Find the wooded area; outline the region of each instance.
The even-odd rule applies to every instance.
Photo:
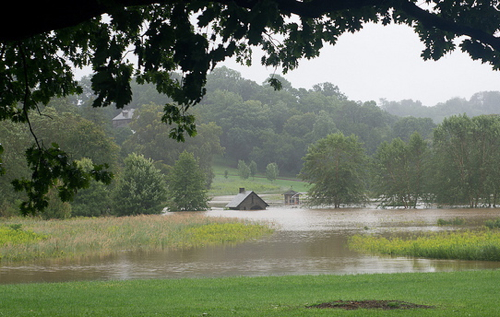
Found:
[[[421,203],[436,203],[477,207],[497,204],[499,171],[495,163],[500,157],[500,119],[495,115],[471,117],[461,115],[442,120],[409,116],[403,117],[389,113],[389,108],[410,111],[415,108],[408,101],[394,102],[382,101],[380,106],[373,102],[353,102],[331,83],[318,84],[311,89],[295,88],[282,77],[283,89],[277,92],[267,83],[259,84],[244,78],[236,71],[221,66],[208,76],[206,97],[190,113],[196,117],[198,135],[180,143],[168,137],[171,127],[162,122],[163,106],[169,99],[155,90],[153,85],[132,85],[134,98],[127,109],[135,109],[133,118],[128,126],[113,128],[112,120],[121,110],[92,107],[89,78],[84,78],[81,83],[87,93],[52,101],[32,118],[32,126],[40,142],[47,146],[54,141],[89,171],[94,164],[108,163],[116,178],[109,187],[93,180],[89,188],[79,191],[71,203],[59,203],[55,189],[50,192],[51,203],[46,217],[89,216],[112,214],[158,213],[166,204],[169,194],[157,188],[168,188],[176,177],[173,168],[184,151],[191,153],[204,177],[204,187],[197,192],[206,191],[213,179],[212,165],[216,157],[218,164],[236,168],[241,161],[264,175],[269,164],[275,163],[281,176],[295,177],[302,171],[303,179],[319,186],[318,180],[306,177],[311,151],[335,136],[339,142],[344,138],[356,144],[359,161],[348,153],[344,155],[344,173],[355,170],[356,190],[348,192],[351,198],[334,201],[326,199],[313,201],[320,205],[327,204],[338,206],[363,201],[366,197],[377,198],[385,206],[413,207]],[[29,177],[30,171],[19,159],[32,142],[27,126],[5,121],[0,128],[0,137],[5,151],[3,157],[6,174],[0,178],[0,209],[7,214],[15,213],[16,205],[25,194],[14,191],[10,182],[15,178]],[[470,101],[461,100],[462,108],[448,107],[450,112],[440,111],[443,116],[451,116],[458,111],[469,112],[484,108],[484,113],[498,113],[500,109],[500,92],[482,92],[473,96]],[[143,188],[142,194],[150,205],[144,206],[134,201],[128,188],[132,182],[156,183],[159,187]],[[348,177],[333,179],[321,189],[312,187],[311,197],[328,196],[328,187],[350,188]],[[456,101],[452,99],[427,110],[434,111]],[[321,166],[321,175],[326,176],[328,167]],[[323,148],[336,152],[335,144]],[[202,196],[198,197],[203,207],[206,202]],[[477,107],[480,100],[485,107]],[[457,149],[468,149],[461,154]]]

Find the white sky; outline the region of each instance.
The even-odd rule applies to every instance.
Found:
[[[473,60],[460,51],[456,51],[437,61],[424,61],[420,56],[423,47],[416,33],[407,26],[394,25],[388,26],[369,24],[361,31],[354,34],[349,33],[341,36],[335,46],[324,47],[319,58],[302,61],[297,69],[283,76],[296,88],[309,88],[318,83],[329,82],[337,86],[350,100],[363,101],[386,99],[392,101],[407,99],[420,100],[425,106],[433,106],[440,102],[444,102],[454,97],[460,97],[468,99],[475,93],[483,91],[500,91],[500,72],[492,70],[491,66]],[[224,65],[241,73],[244,78],[253,80],[260,84],[275,70],[261,66],[258,55],[250,68],[233,62],[225,62]]]

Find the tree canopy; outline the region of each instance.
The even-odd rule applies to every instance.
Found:
[[[365,190],[364,177],[367,159],[365,152],[362,145],[354,134],[346,138],[341,132],[329,135],[310,146],[304,160],[304,166],[301,172],[300,177],[311,185],[308,192],[309,199],[309,203],[313,205],[332,205],[336,208],[346,204],[354,204],[363,202],[365,198],[364,194]]]
[[[367,22],[407,24],[415,29],[425,46],[421,56],[425,59],[438,59],[458,46],[473,58],[490,64],[496,69],[500,67],[500,40],[496,35],[500,28],[500,13],[494,1],[480,1],[428,0],[422,3],[404,0],[387,1],[379,0],[313,0],[309,1],[287,0],[184,1],[174,0],[89,0],[75,9],[75,4],[59,0],[49,7],[41,3],[26,5],[11,2],[4,12],[21,11],[30,23],[17,28],[5,27],[0,30],[2,65],[0,75],[0,86],[2,97],[0,117],[26,121],[27,111],[36,107],[36,103],[47,103],[51,97],[72,94],[82,90],[73,78],[71,67],[91,66],[93,71],[92,88],[96,94],[94,106],[106,106],[114,102],[119,109],[131,101],[130,79],[135,75],[140,82],[153,82],[159,91],[170,96],[175,103],[166,106],[164,121],[179,124],[172,132],[172,136],[182,138],[183,133],[193,134],[195,129],[192,116],[185,112],[193,105],[199,102],[204,94],[207,72],[225,58],[235,56],[240,62],[251,64],[251,47],[260,46],[264,52],[261,62],[266,65],[280,67],[286,72],[297,67],[300,59],[316,57],[325,43],[334,44],[342,33],[359,31]],[[181,70],[181,78],[171,77],[171,71]],[[18,101],[23,107],[15,106]],[[277,81],[271,80],[278,87]]]
[[[437,59],[458,47],[475,59],[491,64],[494,69],[500,68],[500,40],[497,35],[500,28],[500,13],[496,1],[480,1],[428,0],[421,2],[410,0],[308,0],[219,0],[215,1],[91,0],[78,3],[56,0],[49,6],[43,2],[26,4],[22,2],[8,2],[0,29],[0,119],[31,124],[29,113],[54,98],[82,92],[82,88],[74,78],[73,67],[90,67],[93,72],[91,83],[96,97],[93,101],[94,108],[113,104],[120,109],[132,101],[131,79],[135,77],[138,83],[153,83],[158,91],[170,97],[172,102],[165,104],[162,121],[172,125],[169,136],[182,141],[185,135],[196,135],[194,116],[188,111],[204,97],[207,73],[227,57],[235,57],[240,62],[250,66],[252,47],[261,47],[264,53],[260,63],[268,66],[280,67],[284,73],[297,67],[301,58],[315,58],[325,44],[334,44],[342,33],[359,31],[368,22],[406,24],[417,32],[425,46],[421,56],[425,59]],[[93,170],[84,175],[61,148],[55,146],[47,148],[37,140],[35,135],[35,145],[26,155],[33,172],[30,180],[19,182],[17,187],[30,192],[30,201],[24,212],[33,212],[47,205],[43,197],[58,179],[64,181],[59,191],[62,199],[71,199],[75,190],[89,183],[71,182],[71,174],[82,174],[82,178],[109,179],[102,166],[95,165]],[[17,27],[12,27],[10,18],[5,15],[12,12],[22,12],[25,23]],[[285,87],[275,76],[268,81],[274,88]]]

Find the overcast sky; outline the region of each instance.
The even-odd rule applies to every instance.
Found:
[[[432,106],[455,97],[470,98],[474,93],[482,91],[500,91],[500,72],[492,70],[491,66],[472,60],[464,53],[457,51],[437,61],[424,61],[420,56],[423,47],[417,35],[409,27],[394,25],[386,27],[370,24],[358,33],[342,35],[336,45],[323,48],[320,57],[310,61],[304,60],[297,69],[283,76],[296,88],[310,88],[316,83],[329,82],[335,85],[352,100],[366,101],[373,100],[378,101],[382,98],[392,101],[407,99],[420,100],[425,106]],[[259,64],[259,58],[255,58],[254,66],[246,67],[233,62],[225,62],[226,66],[240,72],[243,77],[261,83],[275,70],[267,69]]]

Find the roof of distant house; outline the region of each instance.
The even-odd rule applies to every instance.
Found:
[[[127,110],[122,110],[118,115],[113,118],[113,121],[122,120],[131,120],[133,116],[134,112],[135,109],[131,109]]]
[[[252,194],[254,194],[266,205],[264,206],[269,206],[265,201],[252,191],[245,191],[244,188],[240,188],[240,192],[226,205],[226,208],[238,208],[239,205],[244,202],[246,198]]]
[[[235,208],[239,206],[253,191],[245,191],[237,194],[226,206],[228,208]]]

